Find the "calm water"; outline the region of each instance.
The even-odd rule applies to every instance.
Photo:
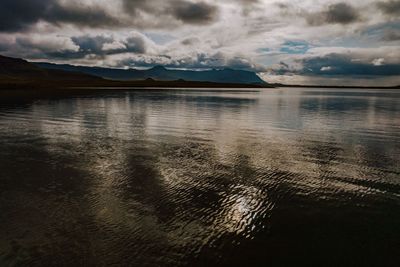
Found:
[[[309,266],[398,266],[400,246],[400,90],[310,89],[268,89],[264,90],[157,90],[105,92],[94,94],[36,99],[15,102],[2,98],[0,109],[0,266]]]

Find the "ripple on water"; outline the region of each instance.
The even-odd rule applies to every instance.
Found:
[[[260,91],[249,90],[231,91],[190,91],[162,90],[121,92],[0,105],[0,237],[0,265],[64,266],[185,266],[224,265],[228,266],[293,265],[301,264],[324,265],[329,258],[331,265],[359,265],[394,266],[398,261],[400,189],[400,134],[400,95],[392,91],[367,90],[273,89]]]

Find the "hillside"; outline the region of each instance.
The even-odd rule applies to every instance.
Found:
[[[78,82],[76,83],[96,82],[103,81],[103,79],[98,77],[82,73],[57,70],[44,69],[37,66],[25,60],[16,58],[5,57],[0,55],[0,83],[5,84],[18,84],[45,83],[52,84],[61,82],[72,83]]]

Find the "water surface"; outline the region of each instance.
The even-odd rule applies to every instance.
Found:
[[[0,266],[309,266],[396,266],[400,261],[400,91],[393,90],[284,88],[259,90],[170,90],[108,91],[59,97],[45,97],[20,101],[0,99]]]

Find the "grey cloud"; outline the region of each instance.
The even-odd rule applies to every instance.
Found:
[[[127,52],[143,54],[144,53],[147,51],[146,43],[144,39],[142,37],[138,36],[135,36],[128,38],[125,43],[126,49]]]
[[[2,52],[6,51],[10,49],[10,45],[8,43],[4,42],[1,42],[0,40],[0,52]]]
[[[33,23],[35,23],[45,16],[46,16],[48,8],[54,5],[55,1],[51,0],[36,1],[34,0],[2,0],[0,3],[0,31],[16,31],[26,27]]]
[[[71,38],[74,43],[78,46],[79,46],[79,51],[82,53],[86,54],[91,53],[96,54],[100,54],[104,53],[103,48],[104,44],[111,43],[113,42],[113,38],[109,37],[101,36],[97,36],[91,37],[93,36],[84,35],[86,36],[73,37]]]
[[[171,1],[161,0],[122,0],[123,10],[127,13],[131,15],[137,15],[141,12],[144,12],[148,14],[158,15],[163,16],[167,10],[167,7],[170,6]]]
[[[316,26],[323,24],[344,24],[342,25],[353,23],[359,21],[361,17],[358,11],[352,6],[346,3],[342,2],[341,3],[333,4],[328,6],[327,10],[315,13],[310,13],[306,14],[306,19],[309,25]]]
[[[75,54],[81,57],[90,54],[94,54],[100,56],[112,55],[126,53],[133,53],[142,54],[146,52],[147,50],[146,42],[142,36],[138,35],[131,36],[126,39],[118,42],[123,46],[109,49],[105,49],[105,44],[111,44],[117,41],[113,38],[109,36],[87,36],[71,37],[72,41],[79,47],[79,51]]]
[[[196,38],[197,37],[193,37],[191,38],[187,38],[181,41],[182,44],[186,46],[190,46],[201,42],[200,39]]]
[[[150,2],[146,1],[138,0],[123,0],[123,6],[125,11],[129,13],[135,13],[138,9],[142,9],[153,12],[154,9],[150,7],[152,6],[147,4]]]
[[[390,16],[399,16],[400,14],[400,1],[398,0],[392,0],[388,1],[381,1],[377,3],[377,7],[384,13]]]
[[[391,42],[394,41],[399,41],[400,39],[400,31],[398,30],[386,30],[382,38],[383,41]]]
[[[114,26],[119,25],[120,21],[108,14],[104,10],[97,6],[74,5],[64,6],[60,4],[57,0],[0,0],[0,32],[10,32],[22,30],[40,21],[46,21],[55,24],[68,23],[91,27]]]
[[[171,7],[170,5],[171,12],[175,18],[185,23],[194,24],[207,24],[212,22],[216,19],[218,12],[217,6],[211,5],[207,3],[203,2],[191,2],[183,0],[177,0],[172,2]]]
[[[258,0],[238,0],[239,2],[245,5],[250,4],[255,4],[261,2]]]
[[[400,64],[389,64],[375,65],[371,62],[371,63],[354,61],[350,56],[332,53],[325,56],[310,58],[303,60],[304,70],[303,68],[304,74],[323,75],[359,75],[382,76],[400,75]]]
[[[253,12],[258,10],[260,9],[256,5],[260,3],[260,0],[235,0],[241,5],[242,9],[242,13],[244,16],[248,16]]]
[[[155,16],[155,19],[160,18],[164,19],[164,24],[170,23],[171,18],[189,24],[208,24],[216,20],[218,12],[218,6],[209,4],[205,2],[201,1],[179,0],[166,1],[156,0],[147,1],[137,0],[123,0],[124,11],[133,16],[140,16],[141,12]]]
[[[280,2],[278,2],[274,4],[281,9],[286,9],[290,8],[289,4]]]
[[[354,60],[350,55],[333,53],[322,56],[317,56],[309,57],[297,60],[297,65],[299,62],[302,67],[296,69],[291,67],[285,63],[282,63],[273,70],[273,73],[282,75],[285,74],[311,75],[322,76],[395,76],[400,75],[400,63],[380,64],[374,64],[374,62],[369,62]],[[384,61],[383,59],[379,61]]]
[[[149,57],[143,56],[133,57],[122,60],[118,62],[117,67],[124,67],[128,66],[133,67],[152,67],[158,65],[162,65],[171,68],[194,69],[224,68],[229,68],[253,71],[258,72],[265,71],[265,68],[252,62],[251,60],[242,57],[236,56],[232,56],[219,52],[214,54],[200,53],[194,55],[181,58],[172,58],[166,55],[155,57]]]
[[[44,21],[59,26],[63,24],[72,24],[80,27],[95,28],[114,28],[119,27],[124,28],[128,27],[145,28],[166,28],[176,26],[183,23],[201,25],[210,23],[216,20],[218,12],[218,7],[202,1],[176,0],[168,1],[154,0],[150,1],[136,0],[123,0],[123,9],[121,14],[112,14],[108,11],[106,6],[101,6],[84,2],[80,4],[55,0],[0,0],[0,32],[15,32],[28,29],[40,21]]]
[[[62,47],[49,41],[43,41],[39,44],[31,39],[30,37],[17,37],[14,42],[8,43],[4,41],[0,41],[0,51],[7,51],[12,54],[13,52],[17,56],[23,56],[32,59],[40,58],[45,59],[80,59],[84,58],[103,59],[108,56],[127,53],[140,54],[146,53],[148,48],[147,43],[143,36],[138,34],[133,34],[133,35],[123,40],[116,40],[111,36],[105,36],[101,35],[93,36],[87,35],[71,37],[71,44],[75,45],[74,49]],[[114,42],[118,44],[117,46],[113,46]],[[109,45],[109,47],[104,46]]]
[[[111,27],[124,26],[126,23],[117,18],[112,16],[100,7],[96,6],[89,6],[75,5],[65,6],[55,5],[52,10],[49,11],[44,18],[46,20],[55,24],[60,23],[70,23],[81,26],[96,28],[107,26]]]
[[[15,41],[11,42],[2,42],[0,43],[7,46],[7,54],[11,56],[27,58],[31,59],[46,58],[54,59],[55,58],[62,57],[60,56],[66,54],[77,53],[72,47],[62,46],[61,42],[59,43],[54,43],[54,40],[49,40],[47,39],[43,40],[39,43],[32,38],[28,36],[20,36],[15,38]]]

